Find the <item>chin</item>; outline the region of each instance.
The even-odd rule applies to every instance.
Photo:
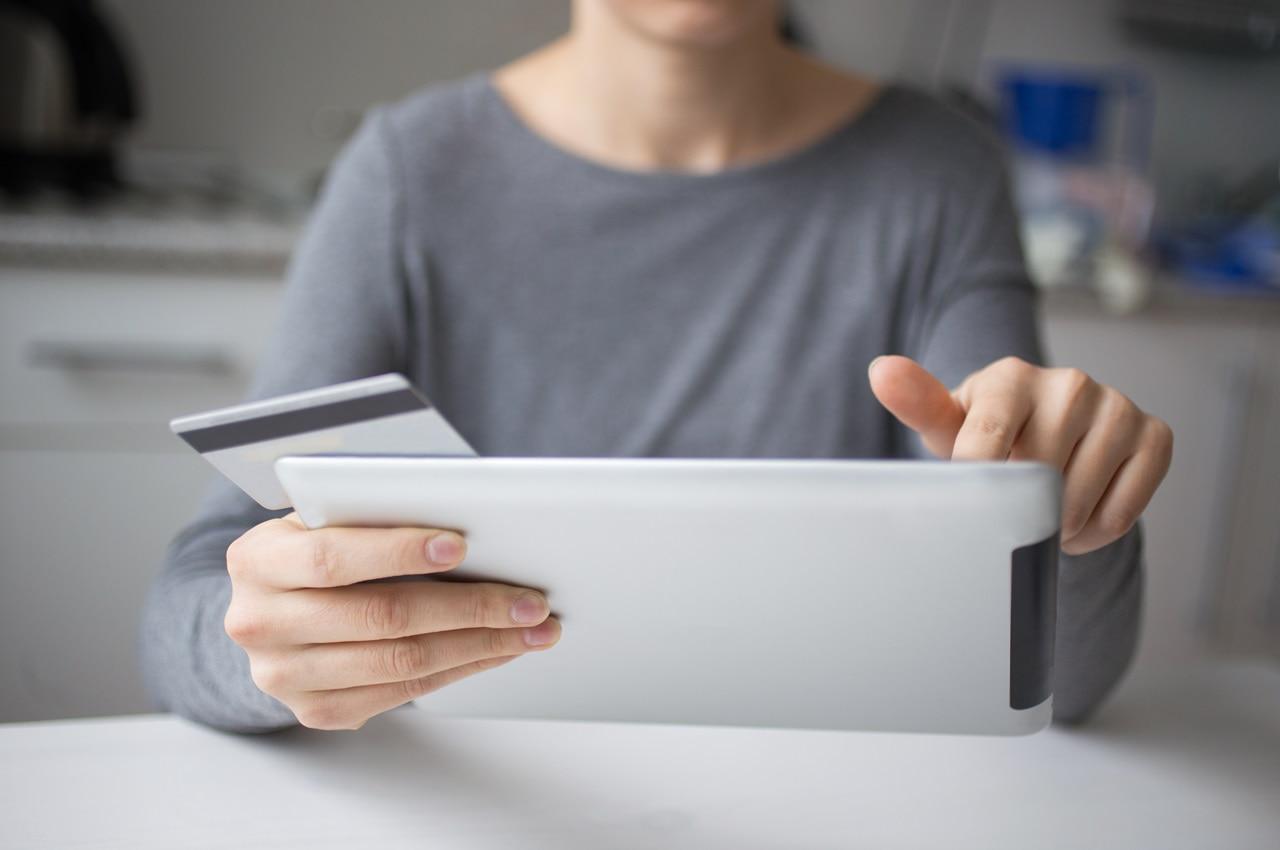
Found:
[[[780,0],[603,0],[627,26],[651,39],[676,46],[710,48],[725,46],[739,41],[762,28],[776,28],[780,12]]]

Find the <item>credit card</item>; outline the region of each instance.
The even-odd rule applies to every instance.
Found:
[[[477,454],[420,391],[401,375],[389,374],[174,419],[170,429],[263,507],[274,510],[291,507],[290,500],[274,474],[274,462],[282,456],[328,454],[355,455],[470,456]]]

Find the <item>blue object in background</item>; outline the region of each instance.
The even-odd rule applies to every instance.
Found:
[[[1160,241],[1160,252],[1166,264],[1172,268],[1189,284],[1208,288],[1250,290],[1280,295],[1280,228],[1261,218],[1243,223],[1207,222],[1179,233],[1167,236]]]
[[[1154,97],[1142,74],[1125,68],[1077,68],[1054,66],[1017,65],[1000,68],[997,78],[1005,134],[1023,151],[1077,164],[1123,165],[1144,174],[1149,160],[1154,111]],[[1120,132],[1109,132],[1113,122]]]
[[[1058,158],[1091,161],[1100,157],[1102,121],[1100,113],[1108,81],[1046,70],[1017,69],[1005,72],[1000,79],[1005,132],[1023,147]]]

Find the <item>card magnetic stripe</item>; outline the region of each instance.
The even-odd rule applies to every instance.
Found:
[[[395,415],[430,409],[430,405],[412,390],[406,388],[387,393],[344,400],[313,407],[283,412],[181,432],[179,436],[198,452],[205,453],[313,432]]]

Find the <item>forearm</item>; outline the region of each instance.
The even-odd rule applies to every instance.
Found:
[[[253,520],[247,518],[240,522],[195,525],[176,541],[169,554],[164,571],[153,586],[144,610],[141,639],[141,654],[144,677],[159,707],[214,727],[239,732],[265,732],[297,724],[290,710],[259,691],[250,678],[247,656],[225,633],[223,621],[230,597],[230,582],[224,558],[226,546]]]
[[[268,732],[296,725],[296,719],[286,707],[259,691],[250,678],[246,654],[227,637],[221,625],[230,595],[230,583],[223,566],[220,576],[211,569],[200,574],[160,580],[153,588],[144,617],[142,658],[145,677],[152,693],[161,708],[214,727],[237,732]]]
[[[1130,665],[1136,649],[1140,626],[1143,585],[1143,547],[1141,527],[1136,525],[1128,534],[1113,543],[1083,555],[1062,555],[1060,565],[1054,685],[1055,721],[1078,723],[1087,720],[1114,688]]]

